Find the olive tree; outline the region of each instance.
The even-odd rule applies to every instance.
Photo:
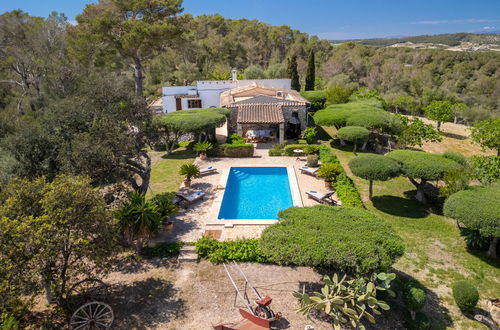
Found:
[[[397,161],[401,164],[402,174],[408,178],[412,184],[414,184],[417,190],[416,199],[421,202],[425,202],[426,200],[424,192],[424,187],[428,181],[432,181],[441,180],[449,171],[461,169],[461,165],[451,159],[446,158],[441,155],[428,153],[420,151],[408,150],[396,150],[387,154],[387,157],[391,158]]]
[[[461,224],[469,229],[478,230],[481,235],[490,239],[490,245],[486,255],[492,258],[497,258],[496,250],[500,235],[500,184],[491,184],[493,185],[471,187],[466,190],[460,191],[452,195],[445,201],[443,211],[445,216],[455,219]]]
[[[425,113],[428,118],[437,122],[437,130],[440,131],[441,123],[443,122],[452,120],[454,118],[453,105],[448,101],[432,101],[429,105],[424,108]]]
[[[471,132],[472,140],[477,143],[480,144],[483,149],[487,149],[485,148],[496,150],[498,156],[500,156],[500,118],[495,119],[488,119],[478,123],[473,127]]]
[[[358,126],[347,126],[342,128],[337,131],[337,136],[340,140],[341,145],[345,145],[344,141],[348,141],[354,144],[353,152],[355,152],[358,144],[363,144],[362,149],[363,150],[365,149],[367,141],[370,133],[366,128]]]
[[[31,181],[24,179],[15,180],[3,188],[0,198],[0,264],[2,279],[22,296],[36,295],[43,288],[48,302],[62,302],[72,285],[83,278],[103,276],[110,267],[111,258],[116,246],[116,227],[103,199],[90,184],[90,180],[82,177],[58,176],[49,184],[42,178]]]
[[[373,192],[373,180],[381,181],[385,181],[400,175],[401,173],[401,168],[398,162],[386,156],[374,154],[364,154],[353,159],[349,162],[349,166],[353,174],[364,179],[369,180],[369,199],[372,200]]]

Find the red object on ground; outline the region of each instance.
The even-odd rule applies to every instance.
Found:
[[[265,297],[259,301],[256,301],[256,303],[260,306],[267,306],[272,303],[272,298],[268,296]]]
[[[240,314],[245,320],[239,324],[222,324],[214,326],[215,330],[270,330],[270,324],[269,320],[260,318],[242,309],[239,309]]]

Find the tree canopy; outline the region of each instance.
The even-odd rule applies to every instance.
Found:
[[[370,274],[376,271],[389,269],[392,265],[403,253],[404,247],[401,239],[388,224],[368,211],[356,208],[340,207],[334,207],[320,205],[312,207],[290,208],[279,213],[280,222],[266,228],[263,232],[261,238],[261,248],[271,261],[283,265],[309,266],[355,274]]]
[[[425,113],[428,118],[437,122],[437,128],[440,132],[441,123],[453,119],[454,113],[452,108],[452,104],[448,101],[434,100],[429,105],[424,108]]]
[[[474,186],[462,191],[456,193],[450,196],[445,202],[443,209],[444,215],[454,219],[464,226],[470,229],[478,230],[482,236],[491,238],[491,244],[488,253],[491,257],[496,257],[496,247],[500,233],[500,183],[483,186]]]
[[[489,148],[497,151],[497,156],[500,156],[500,118],[496,119],[491,119],[485,120],[475,125],[472,129],[471,135],[474,142],[480,144],[483,149]]]
[[[364,154],[352,159],[349,163],[349,166],[354,175],[370,181],[369,188],[369,199],[372,200],[373,190],[373,181],[385,181],[400,175],[401,173],[401,168],[398,162],[386,156],[374,154]]]
[[[354,151],[356,148],[357,144],[363,144],[367,142],[370,133],[366,128],[358,126],[347,126],[339,129],[336,135],[341,141],[342,144],[344,141],[348,141],[354,144]]]
[[[428,153],[422,151],[406,150],[395,150],[387,154],[387,157],[391,158],[397,161],[401,164],[402,174],[408,178],[417,188],[417,194],[416,198],[420,201],[425,201],[424,190],[424,186],[428,180],[429,181],[439,180],[443,178],[446,173],[452,170],[460,169],[460,164],[451,159],[446,158],[441,155]],[[420,183],[415,180],[420,178]]]

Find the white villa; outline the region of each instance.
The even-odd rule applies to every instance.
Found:
[[[297,138],[307,125],[307,109],[310,103],[296,91],[291,89],[291,79],[271,79],[237,80],[236,75],[236,70],[232,70],[232,80],[218,81],[199,81],[193,86],[170,86],[162,88],[162,105],[163,113],[167,113],[189,109],[219,107],[225,107],[232,110],[227,127],[229,134],[236,132],[245,137],[260,137],[274,139],[278,138],[281,143],[287,138]]]

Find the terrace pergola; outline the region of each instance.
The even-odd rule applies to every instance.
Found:
[[[283,114],[282,105],[277,103],[263,103],[261,104],[250,103],[246,104],[237,104],[237,133],[243,136],[244,134],[244,129],[243,125],[258,125],[269,126],[270,129],[276,129],[272,126],[278,126],[279,143],[283,143],[285,135],[285,120]]]

